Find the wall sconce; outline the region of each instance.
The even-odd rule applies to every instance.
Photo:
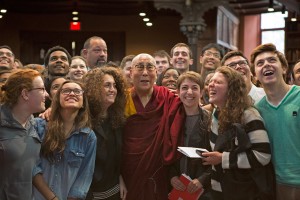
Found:
[[[273,0],[269,0],[269,3],[268,12],[273,12],[274,11],[273,4]]]

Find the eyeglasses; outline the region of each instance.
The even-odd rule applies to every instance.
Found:
[[[14,54],[10,52],[4,52],[0,51],[0,57],[5,55],[10,58],[14,56]]]
[[[235,69],[237,66],[238,64],[240,67],[244,67],[249,64],[248,63],[246,60],[241,60],[236,62],[232,62],[226,65],[229,67]]]
[[[265,61],[265,60],[269,61],[267,62],[273,64],[277,62],[277,58],[273,56],[270,56],[272,57],[268,57],[263,59],[258,60],[255,65],[258,67],[260,67],[264,65]]]
[[[35,90],[42,90],[42,93],[45,93],[45,87],[37,87],[39,88],[34,88],[30,89],[30,91]]]
[[[75,89],[65,88],[61,90],[61,94],[66,95],[70,95],[72,91],[74,94],[74,95],[79,96],[83,95],[84,91],[79,89]]]
[[[146,69],[149,73],[150,72],[154,71],[156,69],[155,65],[154,65],[150,63],[140,63],[136,65],[135,64],[135,68],[138,70],[136,71],[143,72],[146,67]]]
[[[205,50],[204,55],[209,57],[213,56],[215,58],[220,59],[221,57],[219,53],[214,53],[210,51],[206,51]]]

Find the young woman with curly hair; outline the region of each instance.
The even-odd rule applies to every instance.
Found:
[[[246,85],[241,75],[235,70],[228,67],[218,67],[209,84],[209,101],[217,106],[214,110],[212,116],[210,140],[211,147],[213,151],[208,153],[202,153],[207,158],[203,158],[203,165],[212,165],[212,194],[214,198],[218,200],[229,199],[266,199],[261,197],[260,188],[258,188],[252,177],[252,172],[270,163],[271,156],[269,140],[264,125],[264,123],[258,111],[252,105],[250,97],[247,94]],[[238,175],[234,178],[225,179],[228,174]]]
[[[35,192],[35,199],[64,199],[68,200],[79,199],[85,199],[92,180],[95,165],[96,145],[96,137],[94,133],[90,128],[90,116],[88,103],[83,86],[79,83],[71,81],[65,81],[59,88],[56,94],[52,99],[52,110],[48,124],[44,119],[36,119],[36,129],[38,133],[43,141],[41,151],[41,162],[33,171],[35,178],[33,183],[37,189]]]
[[[120,69],[104,66],[106,67],[97,68],[90,70],[84,78],[84,82],[87,89],[85,91],[88,97],[92,119],[92,125],[98,139],[97,144],[96,165],[92,184],[87,199],[108,199],[112,200],[121,198],[125,199],[127,191],[121,175],[120,174],[120,168],[122,141],[122,127],[125,121],[124,111],[126,99],[126,81]]]

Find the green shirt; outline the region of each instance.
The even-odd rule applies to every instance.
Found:
[[[268,101],[266,96],[261,99],[256,105],[257,108],[264,120],[270,141],[272,153],[272,161],[275,169],[276,177],[277,182],[283,184],[298,186],[300,186],[300,87],[295,85],[291,87],[291,88],[279,104],[276,106],[273,105]]]

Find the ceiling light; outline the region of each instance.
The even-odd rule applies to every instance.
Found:
[[[296,20],[297,22],[297,16],[295,12],[294,11],[292,18],[291,16],[291,21],[295,22]]]
[[[151,26],[154,25],[150,22],[147,22],[146,24],[147,26]]]
[[[72,14],[74,15],[78,15],[78,11],[73,11]]]
[[[143,18],[143,21],[146,22],[150,21],[150,19],[148,18]]]
[[[0,12],[2,13],[6,13],[8,11],[5,9],[1,9]]]
[[[269,0],[269,5],[268,10],[269,12],[273,12],[274,11],[273,4],[273,0]]]
[[[0,19],[4,16],[0,15]]]
[[[138,14],[141,16],[146,16],[146,13],[142,12]]]
[[[74,20],[72,21],[76,21],[80,18],[76,17],[71,18]]]

